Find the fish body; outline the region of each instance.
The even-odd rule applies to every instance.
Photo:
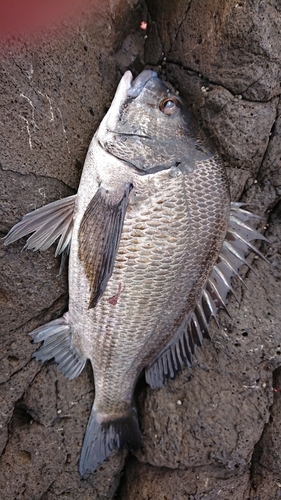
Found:
[[[68,320],[73,332],[72,342],[83,355],[91,360],[94,372],[96,393],[94,406],[96,415],[105,415],[109,419],[124,416],[132,406],[134,388],[142,369],[149,364],[175,334],[183,316],[194,307],[210,269],[221,247],[225,235],[230,209],[230,198],[224,170],[220,161],[214,159],[213,154],[202,152],[203,161],[193,165],[186,148],[184,161],[188,164],[181,171],[175,165],[175,158],[163,157],[170,167],[142,175],[138,170],[115,155],[122,157],[124,144],[116,151],[115,142],[119,142],[119,136],[126,127],[126,134],[134,133],[134,140],[149,132],[150,126],[143,130],[141,105],[134,101],[135,113],[128,111],[134,128],[126,117],[118,115],[105,118],[92,143],[78,190],[69,266],[69,282],[70,294]],[[127,184],[132,186],[130,193],[120,241],[112,274],[103,293],[95,307],[89,309],[91,291],[83,257],[79,256],[80,233],[82,221],[88,206],[100,186],[114,196],[123,196]],[[150,123],[156,120],[173,121],[173,117],[163,115],[159,107],[160,102],[169,95],[165,86],[153,75],[142,90],[142,94],[155,93],[150,99],[153,107],[144,110],[151,113]],[[188,117],[182,114],[174,126],[179,126],[188,134]],[[101,142],[112,140],[113,154],[109,153]],[[134,148],[138,155],[145,154],[142,143]],[[124,155],[131,163],[135,160],[127,148]],[[115,131],[114,138],[108,138],[110,125]],[[136,99],[142,97],[143,106],[147,105],[146,96],[140,95]],[[137,112],[139,116],[140,127],[136,128]],[[87,225],[86,231],[91,231],[91,226]],[[119,291],[121,295],[113,302]],[[188,171],[189,161],[192,167]],[[165,146],[169,142],[166,137]]]
[[[244,253],[251,247],[250,239],[263,237],[246,224],[252,215],[230,201],[228,184],[222,162],[212,143],[204,135],[182,101],[151,71],[143,71],[133,82],[131,72],[125,72],[111,106],[92,140],[86,159],[77,195],[51,204],[26,215],[7,235],[6,245],[27,234],[33,233],[27,241],[26,248],[45,249],[59,237],[57,254],[69,249],[69,310],[63,317],[36,329],[31,335],[35,342],[44,342],[34,357],[42,361],[54,358],[62,372],[69,378],[78,377],[88,358],[92,364],[95,387],[95,397],[82,448],[79,469],[82,477],[87,471],[93,472],[112,450],[128,445],[137,448],[141,442],[138,422],[133,400],[134,389],[141,372],[145,369],[147,382],[153,387],[160,387],[186,364],[190,366],[196,348],[208,334],[208,323],[220,307],[225,307],[225,298],[231,286],[230,281],[244,261]]]

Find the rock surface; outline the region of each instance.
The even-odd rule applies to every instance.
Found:
[[[93,2],[78,15],[31,37],[15,34],[1,40],[1,154],[1,236],[28,211],[76,192],[88,145],[95,130],[109,106],[122,73],[129,68],[136,74],[145,67],[153,67],[177,89],[214,140],[224,158],[231,185],[232,200],[243,199],[251,209],[265,218],[260,223],[271,243],[261,246],[271,265],[252,257],[253,272],[243,271],[249,291],[233,280],[240,304],[229,298],[230,318],[220,313],[221,328],[212,327],[212,341],[205,341],[203,348],[198,350],[192,371],[185,370],[162,389],[153,391],[141,381],[137,389],[137,402],[143,437],[143,449],[134,454],[115,453],[87,480],[80,480],[76,466],[94,393],[92,374],[88,366],[77,380],[69,381],[51,364],[44,366],[31,359],[34,348],[27,334],[35,327],[59,316],[67,309],[67,271],[57,278],[60,265],[52,249],[44,253],[21,252],[22,242],[1,249],[2,280],[0,286],[1,315],[0,426],[0,487],[6,499],[100,499],[141,500],[200,499],[271,500],[281,498],[280,418],[281,364],[281,251],[280,247],[281,231],[281,109],[280,104],[281,40],[280,36],[281,10],[278,0],[245,2],[204,0],[175,2],[156,0],[147,2],[118,0],[111,2]],[[139,28],[141,21],[147,21],[147,30]]]

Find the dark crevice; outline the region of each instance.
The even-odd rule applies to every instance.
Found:
[[[248,191],[252,186],[255,180],[258,181],[260,176],[260,173],[262,169],[263,165],[264,162],[267,157],[272,138],[273,138],[277,120],[279,116],[278,111],[279,101],[276,106],[276,113],[274,121],[273,121],[269,135],[269,139],[267,145],[260,163],[260,165],[253,181],[250,186],[246,184],[243,190],[241,197],[242,200]]]
[[[191,7],[192,1],[193,0],[189,0],[189,2],[184,13],[182,20],[177,28],[177,33],[175,35],[174,39],[171,43],[171,46],[170,51],[172,48],[174,43],[175,44],[176,42],[178,37],[182,26],[185,22],[189,11]]]
[[[22,401],[22,399],[15,404],[13,414],[9,423],[9,431],[12,432],[19,428],[30,424],[34,419],[30,414],[27,407],[26,406]]]
[[[187,5],[185,9],[185,12],[181,15],[182,18],[178,25],[174,35],[173,40],[169,39],[169,50],[170,52],[179,35],[182,26],[185,22],[192,3],[192,0],[187,0]],[[154,4],[154,2],[150,0],[146,0],[146,3],[147,9],[154,23],[155,22],[156,23],[158,32],[159,33],[157,16],[158,6]],[[163,44],[160,35],[159,38],[161,40],[162,46]]]
[[[28,359],[28,360],[25,364],[20,366],[21,367],[11,373],[8,380],[11,381],[13,380],[13,376],[14,377],[28,366],[30,362],[30,359]],[[4,386],[7,382],[7,379],[0,384],[0,388],[3,384]]]
[[[232,97],[236,97],[237,95],[230,89],[224,85],[220,83],[210,79],[209,77],[200,72],[188,67],[189,66],[184,66],[180,63],[171,60],[167,57],[166,65],[167,64],[172,64],[179,67],[181,69],[188,72],[198,76],[198,78],[201,78],[208,85],[213,85],[217,87],[220,87],[228,91],[232,96]],[[257,101],[253,99],[245,99],[243,96],[242,100],[245,102],[261,104],[273,101],[277,97],[279,97],[279,95],[272,97],[269,99],[262,101]],[[240,93],[242,95],[244,91]]]
[[[256,444],[253,451],[250,468],[250,477],[251,491],[255,493],[258,489],[260,484],[262,484],[267,475],[267,471],[273,472],[271,464],[266,461],[266,455],[271,453],[270,446],[271,438],[274,437],[274,425],[279,427],[280,421],[276,424],[274,421],[275,406],[278,404],[280,408],[280,401],[281,393],[280,395],[281,383],[281,366],[273,372],[273,390],[274,392],[273,403],[269,410],[270,413],[269,422],[264,425],[262,434],[259,440]],[[254,496],[249,498],[256,498]]]
[[[48,500],[46,499],[50,498],[49,494],[52,495],[52,489],[56,482],[56,480],[54,480],[47,488],[42,494],[38,500]],[[59,495],[63,495],[60,497],[63,498],[64,492],[60,492],[62,493]]]
[[[269,136],[269,140],[264,154],[261,162],[260,167],[257,173],[256,177],[257,181],[260,175],[260,172],[263,165],[264,160],[266,159],[271,141],[275,136],[276,123],[279,117],[279,113],[278,110],[280,102],[280,97],[279,100],[276,106],[276,113],[275,118],[270,131]]]
[[[48,322],[59,317],[58,314],[63,315],[68,309],[68,293],[63,293],[51,304],[46,308],[42,309],[38,314],[31,319],[21,324],[20,326],[13,330],[11,330],[11,334],[15,333],[20,332],[24,329],[28,330],[28,325],[32,325],[29,330],[31,332],[34,328],[34,322],[38,325]]]
[[[70,190],[69,196],[75,194],[77,190],[73,189],[70,185],[66,184],[63,180],[50,176],[40,174],[32,172],[27,172],[23,173],[18,171],[19,170],[6,169],[2,167],[4,166],[0,164],[0,169],[2,172],[6,172],[14,175],[18,175],[20,177],[26,177],[30,176],[37,179],[50,180],[55,181],[62,184],[64,186],[69,190]]]
[[[129,452],[126,457],[124,465],[123,470],[124,473],[120,476],[120,479],[118,487],[114,495],[113,499],[116,500],[122,500],[122,491],[125,485],[127,480],[126,475],[126,471],[127,471],[130,464],[130,463],[135,462],[135,467],[137,468],[139,462],[136,458],[132,456],[130,452]]]
[[[218,87],[220,87],[226,90],[231,94],[233,98],[237,97],[237,94],[236,94],[229,88],[216,81],[212,80],[207,76],[200,72],[195,70],[192,68],[185,66],[181,63],[175,62],[174,60],[170,60],[168,56],[167,55],[166,64],[174,65],[185,71],[189,72],[189,74],[192,74],[197,76],[208,85],[212,85]],[[242,101],[246,102],[253,103],[261,104],[270,102],[279,97],[278,95],[266,100],[262,100],[264,101],[259,100],[247,99],[243,97]],[[241,94],[242,96],[242,91]]]
[[[242,94],[246,93],[249,89],[261,80],[261,77],[258,78],[250,83],[242,92],[241,90],[241,94]],[[260,101],[259,101],[257,102],[262,102]]]

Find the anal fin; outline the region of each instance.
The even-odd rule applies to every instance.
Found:
[[[29,334],[32,338],[34,343],[38,343],[43,341],[43,345],[33,354],[34,359],[44,362],[53,359],[58,364],[57,368],[61,370],[64,375],[69,379],[73,379],[79,375],[85,366],[86,360],[72,343],[71,338],[71,330],[66,313],[63,317],[41,326],[34,330]]]

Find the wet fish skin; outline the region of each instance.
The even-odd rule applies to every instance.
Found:
[[[73,327],[73,344],[86,356],[90,358],[93,366],[96,390],[94,407],[96,414],[122,416],[131,407],[135,384],[141,371],[173,335],[180,317],[184,315],[188,296],[192,292],[194,305],[198,296],[197,288],[201,290],[210,266],[215,259],[225,235],[230,206],[228,187],[222,163],[205,151],[198,150],[198,160],[205,159],[190,173],[178,171],[178,175],[171,177],[169,170],[185,154],[185,164],[189,161],[189,152],[193,163],[195,154],[183,138],[182,129],[189,140],[191,117],[182,113],[172,128],[168,120],[168,132],[174,133],[171,141],[165,134],[166,127],[160,127],[159,121],[162,117],[158,104],[169,95],[166,86],[158,79],[152,78],[139,95],[141,99],[140,103],[131,102],[118,113],[118,122],[114,123],[115,135],[112,141],[110,131],[102,140],[98,133],[90,149],[91,161],[89,166],[85,165],[77,196],[82,192],[83,208],[77,204],[70,257],[70,284],[69,320]],[[99,177],[101,185],[117,195],[117,184],[121,196],[126,183],[134,185],[127,211],[113,274],[101,299],[93,310],[89,310],[89,286],[83,263],[76,257],[79,250],[79,231],[84,214],[96,186],[89,188],[89,182],[93,183],[93,162],[97,163],[94,169]],[[161,165],[165,169],[149,175],[140,175],[136,167],[130,167],[136,156],[144,161],[148,131],[143,129],[150,123],[152,130],[158,131],[158,137],[154,133],[151,149],[164,145],[168,154],[161,153]],[[132,134],[145,135],[145,139],[136,145],[132,155]],[[119,141],[116,136],[125,132],[128,146],[114,147]],[[120,285],[124,288],[116,306],[112,306],[110,299],[115,296]],[[193,209],[200,218],[200,209],[203,224],[189,217]],[[137,126],[130,104],[136,108],[139,117]],[[146,101],[142,93],[149,94],[148,109],[142,109]],[[208,261],[204,275],[201,270],[202,260]],[[196,130],[192,130],[192,147],[196,139]],[[115,157],[125,158],[130,164],[124,164]],[[95,228],[87,227],[90,234],[96,235]],[[209,198],[210,218],[205,205]],[[175,140],[179,151],[175,161]],[[153,169],[160,160],[156,159],[152,165]],[[156,110],[159,116],[153,120]],[[85,200],[86,189],[90,192]],[[111,383],[115,378],[119,384]]]
[[[137,449],[141,441],[137,417],[133,401],[135,385],[142,370],[146,369],[146,378],[151,387],[160,387],[186,364],[190,366],[196,348],[208,334],[208,324],[219,308],[224,306],[232,275],[237,273],[252,238],[263,238],[246,224],[252,215],[236,204],[230,204],[228,184],[221,160],[210,140],[206,138],[180,98],[172,93],[153,71],[143,71],[133,82],[131,72],[125,72],[111,106],[95,135],[89,148],[77,194],[64,202],[60,200],[26,215],[7,235],[6,245],[33,231],[25,248],[47,248],[60,236],[58,253],[70,248],[69,273],[69,310],[64,317],[30,332],[34,342],[44,342],[34,356],[42,362],[54,358],[62,372],[69,378],[77,377],[89,358],[93,368],[95,387],[95,399],[85,435],[79,466],[81,476],[94,471],[113,449],[119,449],[126,445]]]

